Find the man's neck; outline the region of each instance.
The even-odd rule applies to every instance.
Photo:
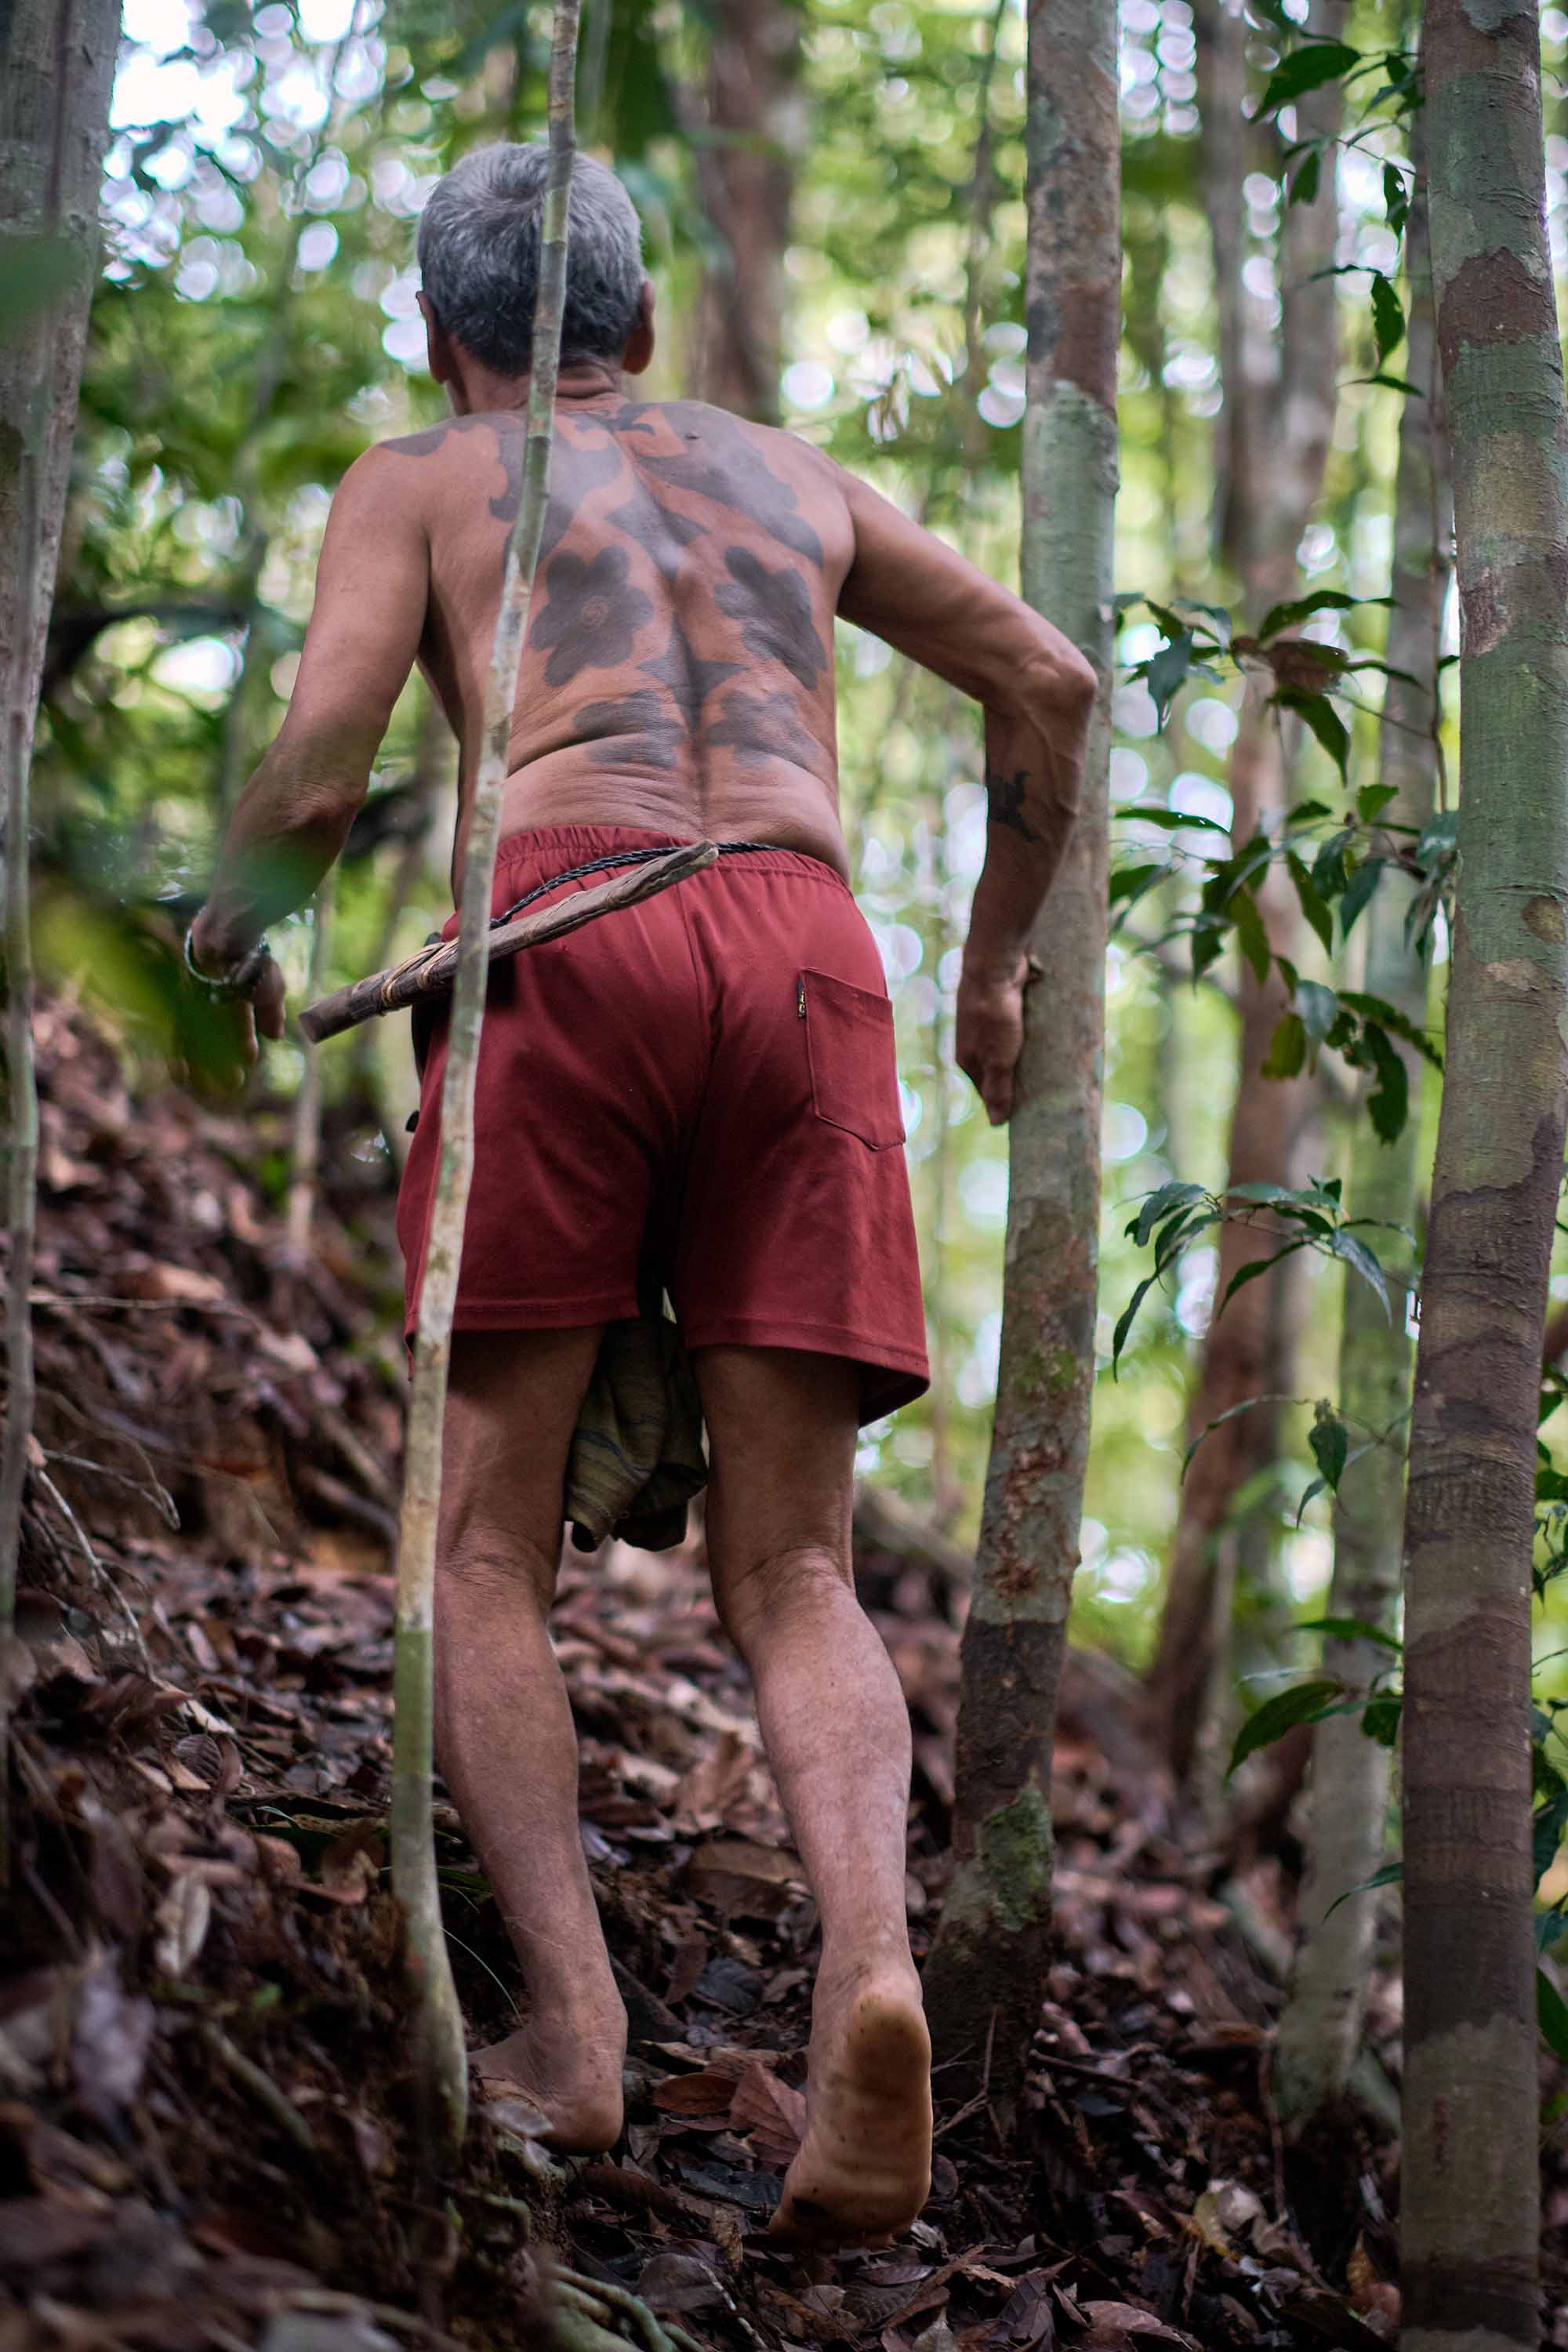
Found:
[[[526,410],[530,390],[531,377],[502,375],[466,357],[459,374],[447,387],[454,413],[458,415]],[[611,362],[594,359],[575,361],[563,367],[558,377],[557,399],[564,403],[610,395],[624,395],[625,384],[621,367]]]

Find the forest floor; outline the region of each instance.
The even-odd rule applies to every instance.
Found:
[[[506,2106],[477,2110],[459,2172],[426,2194],[415,2160],[395,1919],[386,1878],[394,1527],[402,1382],[385,1155],[361,1132],[330,1139],[331,1188],[308,1266],[287,1262],[277,1206],[285,1113],[214,1114],[169,1091],[132,1100],[120,1053],[70,1006],[40,1013],[43,1213],[37,1287],[40,1405],[16,1647],[2,1661],[16,1698],[13,1891],[0,1973],[0,2352],[144,2346],[151,2352],[394,2352],[396,2345],[544,2346],[551,2257],[642,2300],[704,2347],[824,2345],[922,2352],[1377,2346],[1394,2335],[1396,2147],[1371,2126],[1309,2159],[1285,2145],[1268,2097],[1268,2053],[1298,1858],[1288,1834],[1198,1852],[1139,1735],[1131,1685],[1105,1660],[1071,1659],[1055,1759],[1058,1944],[1018,2129],[1005,2141],[990,2111],[941,2096],[933,2197],[910,2236],[889,2252],[802,2260],[763,2234],[799,2134],[816,1919],[762,1756],[745,1681],[708,1601],[700,1529],[679,1554],[566,1554],[555,1633],[582,1738],[582,1831],[632,2020],[627,2132],[605,2160],[552,2162]],[[949,1547],[872,1496],[857,1515],[861,1591],[896,1660],[916,1727],[908,1897],[917,1952],[939,1912],[948,1817],[960,1584]],[[486,1887],[449,1808],[440,1810],[441,1862],[455,1964],[476,2042],[511,2021],[518,1978]],[[1568,2347],[1568,2173],[1558,2132],[1547,2146],[1549,2339]],[[1381,1969],[1373,1989],[1373,2041],[1397,2074],[1397,1981]]]

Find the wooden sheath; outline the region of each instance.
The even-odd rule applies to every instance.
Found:
[[[589,887],[526,912],[488,933],[487,953],[489,962],[567,933],[602,915],[636,904],[712,865],[721,853],[713,842],[686,844]],[[399,965],[362,979],[305,1007],[298,1017],[305,1038],[314,1044],[426,996],[450,992],[458,959],[457,937],[433,945]]]

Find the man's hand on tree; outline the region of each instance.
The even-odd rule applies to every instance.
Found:
[[[954,1047],[957,1064],[976,1086],[992,1125],[1005,1124],[1012,1113],[1016,1066],[1023,1042],[1023,993],[1029,970],[1027,955],[1020,954],[1015,959],[988,966],[964,964],[957,992]]]

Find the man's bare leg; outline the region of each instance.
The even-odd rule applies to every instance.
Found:
[[[850,1530],[859,1374],[841,1359],[774,1349],[709,1347],[694,1354],[712,1453],[707,1528],[717,1606],[754,1680],[763,1740],[822,1918],[823,1953],[814,1996],[805,2139],[789,2170],[774,2231],[823,2242],[882,2240],[913,2221],[929,2192],[931,2145],[930,2048],[906,1926],[905,1859],[910,1743],[907,1709],[892,1663],[853,1593]]]
[[[595,1329],[460,1334],[454,1339],[445,1436],[435,1642],[437,1740],[441,1768],[496,1896],[521,1969],[531,2011],[527,2025],[479,2056],[479,2074],[515,2088],[549,2118],[553,2146],[602,2152],[620,2136],[626,2021],[604,1942],[579,1835],[577,1750],[567,1693],[545,1630],[563,1537],[564,1473],[571,1437],[601,1335]]]

